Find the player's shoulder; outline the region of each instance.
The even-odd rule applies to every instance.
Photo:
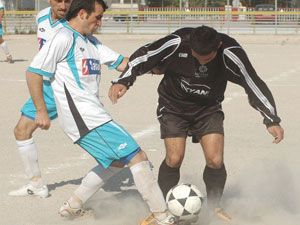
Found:
[[[41,21],[47,19],[50,13],[51,7],[48,7],[42,10],[37,14],[36,19],[38,23],[43,22]]]
[[[93,45],[98,45],[96,46],[101,45],[102,45],[101,41],[94,36],[92,35],[88,35],[87,38]]]
[[[222,33],[218,33],[220,36],[220,38],[222,42],[223,47],[226,48],[236,47],[240,47],[240,45],[237,41],[237,40],[232,37],[229,36],[229,35]]]
[[[172,33],[172,34],[177,36],[180,37],[183,43],[188,42],[189,42],[190,36],[190,35],[194,29],[195,28],[189,27],[183,27],[185,28],[181,28]]]
[[[187,35],[188,35],[195,29],[191,27],[183,27],[185,28],[181,28],[177,30],[174,32],[172,33],[180,36]]]
[[[61,27],[63,28],[58,29],[56,33],[54,35],[52,39],[52,41],[56,42],[60,45],[58,46],[71,46],[73,44],[74,40],[74,36],[73,34],[74,32],[66,27],[66,26]]]

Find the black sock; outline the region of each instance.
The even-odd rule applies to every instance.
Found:
[[[227,176],[226,170],[224,164],[223,164],[221,168],[217,169],[209,168],[211,167],[206,166],[203,173],[203,179],[205,183],[206,187],[207,196],[208,206],[212,208],[218,207],[222,197],[225,184]]]
[[[180,177],[180,167],[176,168],[173,168],[167,165],[165,159],[161,164],[159,170],[158,179],[158,183],[161,189],[164,196],[165,197],[170,189],[176,185],[178,184]]]

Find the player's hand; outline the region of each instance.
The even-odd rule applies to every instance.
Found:
[[[40,111],[37,111],[36,116],[35,122],[39,128],[41,128],[43,130],[48,130],[50,126],[50,121],[47,111],[43,111],[44,110]]]
[[[157,67],[153,68],[151,71],[152,75],[162,75],[166,72],[164,71],[166,70],[160,69]]]
[[[117,100],[125,94],[127,90],[127,87],[125,85],[121,84],[114,84],[110,87],[109,92],[109,97],[113,104],[117,103]]]
[[[280,142],[282,139],[283,141],[284,135],[284,129],[279,125],[273,125],[275,126],[271,126],[267,128],[268,132],[274,137],[273,143],[277,143],[276,144]]]

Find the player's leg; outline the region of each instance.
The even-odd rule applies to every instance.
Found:
[[[22,115],[16,126],[14,130],[14,134],[16,139],[17,147],[23,163],[26,175],[29,180],[29,183],[19,189],[10,192],[9,195],[14,196],[38,195],[42,197],[48,197],[48,189],[44,184],[41,177],[41,173],[38,162],[38,157],[37,148],[35,144],[34,140],[32,136],[33,132],[35,131],[37,127],[34,121]]]
[[[204,170],[203,177],[206,187],[208,203],[211,207],[216,207],[219,205],[223,192],[226,180],[227,175],[225,167],[223,162],[224,146],[224,136],[221,134],[214,133],[212,134],[208,134],[203,136],[200,140],[205,157],[206,161],[206,166]]]
[[[0,22],[0,46],[6,57],[6,61],[9,63],[13,63],[13,60],[9,50],[7,44],[4,40],[2,36],[3,34],[3,28]]]
[[[149,207],[152,214],[140,223],[143,225],[149,225],[153,224],[164,225],[170,225],[175,224],[175,217],[168,212],[167,208],[166,203],[161,190],[156,180],[147,157],[143,151],[139,151],[130,161],[128,165],[129,166],[133,176],[135,184],[139,192]]]
[[[166,151],[166,156],[164,160],[162,162],[159,169],[158,182],[165,198],[170,189],[176,185],[177,185],[180,179],[180,167],[182,163],[184,156],[185,153],[186,139],[185,137],[176,137],[174,138],[165,138],[164,140]]]
[[[122,170],[123,165],[119,164],[115,168],[114,165],[106,169],[101,164],[97,164],[83,179],[79,187],[75,190],[71,197],[65,202],[63,204],[59,211],[59,215],[66,217],[71,217],[82,216],[87,211],[83,209],[83,205],[102,187],[108,179]]]
[[[185,120],[183,113],[179,116],[175,113],[165,107],[159,105],[157,110],[157,114],[160,125],[161,138],[164,139],[164,142],[166,150],[166,154],[165,158],[162,162],[159,169],[158,180],[159,185],[163,193],[164,197],[166,197],[167,193],[173,186],[177,185],[180,179],[180,168],[185,152],[186,139],[189,126],[190,126],[189,121]]]
[[[14,133],[16,140],[18,151],[24,164],[25,172],[29,180],[29,183],[17,190],[10,192],[9,195],[16,196],[38,195],[42,197],[48,196],[48,190],[41,177],[41,172],[39,168],[38,159],[38,153],[36,145],[32,136],[37,127],[35,123],[34,119],[36,115],[36,111],[35,107],[31,98],[24,104],[21,110],[22,115],[15,128]],[[50,119],[55,119],[57,116],[57,112],[52,89],[49,81],[43,81],[43,93],[48,113]]]
[[[222,111],[220,110],[215,111],[215,106],[210,108],[206,109],[205,108],[206,116],[200,119],[197,119],[201,121],[200,126],[195,125],[197,131],[193,130],[193,132],[198,132],[198,140],[202,147],[204,154],[206,162],[206,166],[203,173],[203,179],[206,186],[207,197],[207,201],[210,211],[214,211],[215,215],[216,215],[223,220],[229,221],[231,219],[229,215],[220,207],[220,204],[224,189],[226,181],[227,175],[226,169],[224,163],[224,132],[223,125],[224,115]]]
[[[158,185],[152,173],[150,165],[145,154],[140,149],[140,148],[133,138],[120,126],[112,121],[93,130],[80,139],[77,143],[78,144],[92,155],[104,168],[108,168],[114,161],[120,161],[125,164],[129,165],[135,182],[138,189],[148,204],[150,209],[155,213],[162,214],[156,216],[160,219],[164,218],[165,219],[169,216],[166,212],[166,204]],[[103,169],[102,173],[106,173],[108,171]],[[98,186],[99,181],[94,186]],[[96,180],[94,176],[92,180]],[[82,197],[81,201],[85,199]],[[78,191],[76,196],[78,197]]]
[[[118,149],[120,142],[120,138],[123,134],[119,131],[114,133],[115,129],[111,123],[111,122],[98,127],[99,128],[94,129],[79,139],[76,143],[85,150],[92,156],[94,157],[99,164],[91,170],[89,172],[83,179],[80,185],[74,192],[68,200],[64,202],[62,206],[59,211],[59,215],[66,217],[75,217],[84,215],[86,211],[84,208],[84,204],[103,186],[108,179],[120,171],[124,167],[124,163],[119,162],[114,160],[117,155],[112,149]]]
[[[224,138],[223,134],[219,134],[215,133],[216,134],[208,134],[203,136],[200,141],[203,149],[206,161],[206,166],[203,173],[203,179],[205,183],[206,187],[207,197],[207,201],[209,209],[213,211],[216,216],[225,221],[231,221],[231,217],[221,208],[220,204],[226,182],[227,174],[223,159],[224,159]]]

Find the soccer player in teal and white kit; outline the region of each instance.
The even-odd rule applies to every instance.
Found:
[[[33,132],[36,130],[37,126],[35,122],[36,114],[36,109],[30,97],[21,110],[22,114],[14,130],[14,134],[16,139],[18,149],[22,159],[25,168],[25,172],[29,180],[29,183],[17,190],[9,192],[9,195],[14,196],[20,196],[37,195],[41,197],[45,197],[49,196],[47,187],[42,180],[38,162],[37,148],[32,137]],[[66,21],[64,18],[71,4],[71,0],[49,0],[50,7],[44,9],[39,12],[36,18],[37,28],[37,35],[40,50],[46,42],[51,39],[56,32],[61,28]],[[53,119],[57,117],[57,112],[52,89],[49,80],[45,79],[43,82],[43,90],[47,108],[50,119]]]
[[[152,171],[146,155],[127,131],[112,120],[111,116],[107,113],[99,99],[99,83],[101,76],[101,65],[105,65],[123,72],[128,62],[123,57],[98,41],[92,34],[100,27],[103,14],[107,7],[103,0],[73,0],[66,18],[70,22],[60,29],[50,41],[46,43],[33,60],[27,72],[27,81],[30,93],[37,109],[36,122],[41,129],[49,129],[50,122],[42,92],[42,85],[43,77],[51,78],[51,85],[53,89],[60,123],[63,129],[73,142],[85,149],[99,164],[98,168],[104,168],[101,174],[106,174],[110,165],[116,162],[128,165],[132,173],[137,188],[153,214],[151,218],[144,221],[142,225],[175,225],[175,217],[168,212],[164,198]],[[83,179],[81,184],[59,210],[60,215],[68,217],[83,215],[83,204],[105,183],[101,177],[90,173]]]
[[[4,53],[5,53],[6,57],[6,61],[9,63],[13,63],[13,60],[9,50],[6,43],[3,38],[3,36],[2,38],[4,32],[3,31],[2,21],[4,14],[4,5],[2,1],[3,0],[0,0],[0,46]]]

